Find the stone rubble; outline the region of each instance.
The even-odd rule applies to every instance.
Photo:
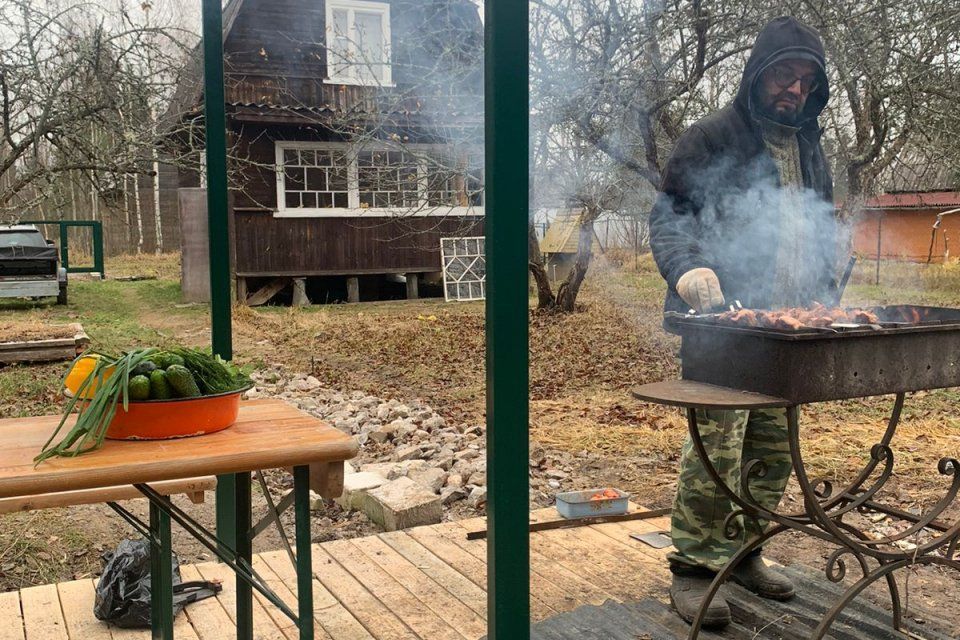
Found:
[[[276,397],[328,422],[342,431],[356,437],[361,446],[359,454],[345,469],[345,492],[337,502],[344,509],[362,510],[382,526],[410,526],[409,521],[425,525],[424,518],[436,522],[483,515],[487,498],[486,476],[485,425],[469,424],[450,424],[432,408],[418,400],[385,399],[360,392],[346,393],[325,387],[315,376],[301,374],[286,378],[279,370],[267,369],[250,375],[256,385],[244,394],[246,398]],[[573,485],[575,456],[539,450],[532,453],[530,463],[531,507],[550,505],[557,491],[586,488]]]

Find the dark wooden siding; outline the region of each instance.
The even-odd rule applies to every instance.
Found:
[[[393,88],[328,84],[325,12],[325,0],[244,0],[224,44],[227,104],[264,104],[323,109],[355,114],[376,112],[378,106],[404,113],[425,108],[433,102],[434,116],[448,116],[447,96],[437,101],[435,92],[482,96],[479,60],[482,55],[482,27],[476,7],[466,0],[458,8],[447,2],[430,2],[426,0],[377,0],[391,6],[391,64]],[[451,48],[468,49],[468,60],[447,55],[438,66],[438,52]],[[465,68],[474,70],[464,75]]]
[[[378,218],[275,218],[268,212],[239,211],[235,213],[236,243],[236,273],[241,276],[258,275],[329,275],[355,273],[424,272],[441,270],[440,238],[483,234],[483,225],[480,218],[409,217],[400,219]]]
[[[277,208],[275,167],[276,163],[275,141],[287,139],[314,140],[324,139],[320,135],[306,128],[302,129],[283,127],[263,127],[255,125],[241,125],[234,128],[233,137],[235,144],[234,155],[238,160],[231,165],[237,173],[234,185],[238,187],[235,194],[235,206],[240,209],[252,208],[273,210]]]

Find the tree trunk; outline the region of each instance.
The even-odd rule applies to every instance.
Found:
[[[125,224],[125,237],[124,250],[128,249],[131,243],[131,215],[130,204],[129,181],[129,176],[125,172],[123,175],[123,193]]]
[[[538,309],[553,309],[556,305],[556,301],[544,266],[537,236],[533,223],[529,224],[528,241],[529,265],[530,272],[533,276],[537,288],[538,300]]]
[[[558,308],[565,313],[570,313],[576,311],[576,301],[579,291],[588,269],[592,253],[592,243],[594,235],[594,222],[600,212],[589,208],[582,215],[580,220],[577,256],[573,267],[564,282],[559,286],[556,299]]]
[[[138,174],[134,174],[134,198],[136,222],[137,223],[138,239],[136,249],[136,253],[139,255],[142,251],[144,241],[142,208],[141,201],[140,182]]]
[[[159,155],[155,143],[152,149],[153,171],[153,196],[155,227],[155,253],[159,255],[163,250],[163,243],[162,224],[160,206],[160,174]],[[156,117],[154,108],[151,106],[150,111],[150,115],[152,123],[152,132],[155,139],[156,137]]]

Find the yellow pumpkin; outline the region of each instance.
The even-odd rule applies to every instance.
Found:
[[[72,395],[76,395],[79,389],[84,382],[93,372],[100,358],[100,355],[88,355],[77,359],[66,377],[64,385],[67,391]],[[83,396],[86,398],[92,398],[96,391],[98,384],[94,379],[84,390]],[[103,372],[106,379],[114,372],[114,367],[107,367]]]

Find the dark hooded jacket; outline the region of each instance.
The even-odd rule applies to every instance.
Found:
[[[768,308],[771,304],[780,228],[773,193],[779,193],[779,173],[764,144],[760,116],[755,110],[753,96],[760,73],[783,59],[812,59],[820,68],[820,85],[809,95],[797,124],[803,186],[803,207],[813,221],[816,241],[802,263],[812,270],[808,281],[817,283],[799,297],[805,300],[829,303],[837,290],[834,284],[837,242],[832,179],[820,140],[822,133],[817,119],[829,99],[823,46],[817,32],[788,16],[772,20],[757,37],[733,103],[695,123],[679,138],[664,170],[656,202],[650,216],[650,244],[659,269],[669,286],[665,310],[687,311],[689,307],[676,292],[677,281],[686,271],[703,266],[715,270],[728,303],[738,299],[745,307]]]

